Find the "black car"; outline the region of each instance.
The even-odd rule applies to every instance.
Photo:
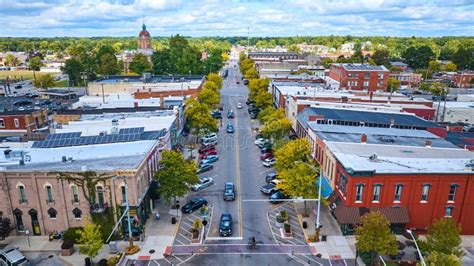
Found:
[[[213,169],[213,165],[211,164],[201,164],[200,166],[199,164],[199,168],[197,172],[199,174],[209,171]]]
[[[260,150],[262,155],[263,154],[264,154],[268,152],[273,152],[272,148],[270,147],[272,146],[265,146]]]
[[[232,217],[230,213],[223,213],[221,216],[219,226],[219,232],[220,236],[231,236],[232,234]]]
[[[258,114],[258,113],[253,112],[251,113],[250,114],[250,118],[252,119],[256,119]]]
[[[281,201],[286,199],[290,199],[290,197],[282,192],[280,191],[278,191],[276,192],[270,196],[270,202],[274,204],[277,203],[281,202]]]
[[[190,213],[202,207],[207,205],[207,200],[206,200],[203,198],[193,198],[186,204],[181,208],[181,211],[184,213]]]
[[[222,119],[222,115],[221,112],[216,110],[217,111],[212,112],[211,116],[216,119]]]

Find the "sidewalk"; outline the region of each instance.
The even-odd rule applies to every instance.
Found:
[[[321,210],[320,223],[322,227],[320,231],[320,236],[327,236],[326,241],[314,242],[315,243],[308,242],[308,244],[316,250],[316,253],[320,253],[324,259],[332,259],[336,258],[345,259],[355,259],[355,239],[353,242],[350,235],[347,237],[343,236],[339,226],[337,222],[331,214],[327,206],[321,204]],[[307,202],[307,205],[309,217],[303,217],[304,211],[304,202],[295,202],[294,204],[297,211],[300,223],[307,222],[307,228],[303,230],[306,239],[311,236],[315,235],[317,216],[317,201]]]
[[[55,240],[53,241],[49,241],[49,236],[32,236],[28,237],[24,236],[9,236],[4,240],[0,242],[0,244],[5,245],[11,245],[18,248],[21,252],[46,252],[61,251],[61,247],[62,241]],[[27,241],[29,237],[29,242]]]

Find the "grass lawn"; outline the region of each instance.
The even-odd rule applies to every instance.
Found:
[[[6,79],[9,75],[10,79],[20,79],[22,76],[24,80],[33,79],[33,71],[25,70],[15,70],[13,71],[0,71],[0,79]],[[47,73],[41,72],[37,71],[36,74],[37,77],[42,75],[49,74]],[[59,73],[48,73],[54,75]]]

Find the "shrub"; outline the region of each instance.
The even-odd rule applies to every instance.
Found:
[[[66,230],[63,235],[63,239],[64,241],[68,240],[72,240],[74,245],[74,243],[78,244],[79,242],[80,236],[79,232],[84,228],[80,227],[71,227]]]
[[[277,215],[276,217],[276,221],[279,223],[283,223],[287,220],[285,219],[281,216],[281,215]]]
[[[74,244],[74,240],[70,239],[65,239],[62,244],[61,247],[61,249],[68,249],[72,248]]]
[[[284,229],[286,232],[290,232],[291,227],[289,223],[285,223],[284,225]]]
[[[280,211],[280,216],[285,220],[289,219],[288,218],[288,214],[285,210],[281,210],[283,211]]]

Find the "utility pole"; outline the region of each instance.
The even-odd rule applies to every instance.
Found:
[[[248,30],[247,34],[248,32],[247,37],[247,49],[251,48],[250,47],[250,42],[249,33],[250,29],[248,26],[247,30]]]

